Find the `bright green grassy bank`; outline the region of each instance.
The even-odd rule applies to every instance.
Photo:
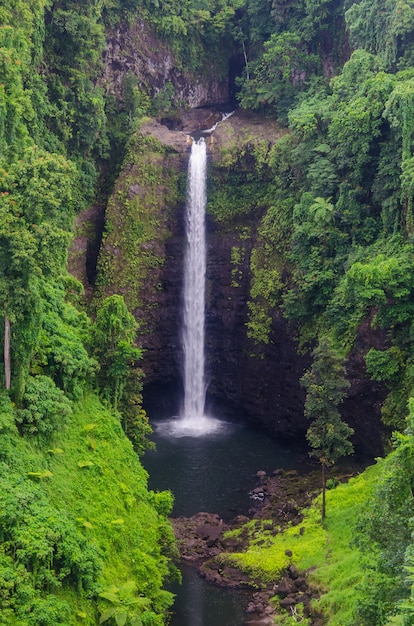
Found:
[[[320,590],[321,596],[319,601],[314,605],[316,609],[325,615],[330,626],[355,626],[354,611],[359,600],[358,584],[361,580],[363,574],[360,551],[352,542],[354,525],[357,517],[364,507],[380,473],[381,461],[346,484],[342,484],[327,492],[327,514],[325,526],[321,524],[320,498],[316,499],[312,507],[305,511],[303,522],[298,526],[293,526],[274,536],[262,529],[269,523],[264,521],[259,529],[255,524],[250,523],[250,546],[246,552],[224,556],[225,563],[231,563],[254,577],[266,582],[275,581],[291,562],[300,570],[314,569],[309,575],[309,583]],[[287,617],[284,623],[289,624],[298,623],[292,618]],[[291,557],[286,556],[286,550],[293,552]],[[298,532],[301,527],[304,531]]]
[[[0,534],[2,538],[0,557],[0,624],[15,626],[46,626],[58,624],[93,626],[109,611],[124,612],[127,618],[126,624],[161,625],[172,600],[171,594],[161,589],[170,573],[169,557],[174,549],[172,532],[167,518],[172,502],[171,494],[165,492],[157,494],[147,491],[147,475],[129,441],[123,433],[117,416],[103,406],[95,395],[88,395],[76,408],[66,429],[46,445],[40,445],[33,439],[30,444],[10,426],[2,445],[0,513]],[[114,623],[109,617],[104,623],[110,625]]]

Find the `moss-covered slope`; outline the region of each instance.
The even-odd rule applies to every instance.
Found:
[[[112,617],[126,613],[130,624],[162,624],[173,597],[161,588],[170,573],[169,557],[173,551],[173,540],[170,526],[166,519],[171,505],[171,496],[167,493],[152,494],[147,488],[147,475],[121,428],[118,416],[103,407],[95,395],[88,395],[76,408],[67,427],[51,440],[23,440],[12,423],[13,409],[4,401],[2,405],[0,534],[2,540],[0,556],[0,594],[1,600],[0,623],[17,626],[47,626],[104,623]]]

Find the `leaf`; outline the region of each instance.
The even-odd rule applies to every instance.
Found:
[[[97,424],[93,423],[90,423],[83,427],[82,432],[89,432],[93,430],[97,427]]]
[[[64,450],[60,448],[56,448],[52,449],[49,449],[47,452],[51,454],[63,454],[64,452]]]
[[[84,521],[81,521],[82,526],[88,529],[93,529],[93,524],[86,520],[82,520]]]
[[[109,591],[105,591],[100,593],[99,592],[99,597],[106,599],[111,602],[115,604],[119,602],[119,598],[117,594]]]
[[[116,613],[114,617],[115,617],[115,621],[117,625],[118,626],[125,626],[127,619],[127,613],[125,612],[121,612],[123,613]]]
[[[51,471],[47,470],[46,470],[42,472],[38,471],[34,472],[28,472],[27,475],[31,477],[42,479],[47,478],[49,478],[54,475],[53,474]]]
[[[142,621],[139,616],[135,616],[131,618],[130,619],[130,625],[133,626],[142,626]]]
[[[77,611],[77,617],[82,618],[80,619],[85,619],[87,617],[87,613],[83,611],[79,611],[78,613]]]
[[[118,525],[123,525],[125,523],[123,518],[117,518],[119,519],[115,519],[111,521],[111,524]]]
[[[124,597],[128,595],[132,595],[136,591],[137,585],[135,581],[133,580],[129,580],[121,587],[120,591],[120,595]]]
[[[114,613],[116,612],[116,608],[115,607],[111,607],[111,608],[107,610],[103,613],[101,615],[99,623],[101,624],[113,617]]]
[[[78,467],[81,468],[85,468],[94,466],[94,463],[91,461],[79,461],[78,463]]]
[[[134,496],[130,495],[128,495],[127,497],[126,495],[125,502],[128,509],[132,508],[136,503],[136,499]]]

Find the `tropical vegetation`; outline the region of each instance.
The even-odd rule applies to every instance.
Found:
[[[369,379],[383,385],[386,397],[382,409],[386,458],[349,486],[328,493],[325,526],[309,511],[309,522],[321,542],[335,542],[331,569],[323,569],[318,547],[309,559],[305,549],[298,556],[299,566],[320,565],[315,575],[328,591],[320,602],[329,624],[414,624],[412,514],[414,455],[413,433],[414,207],[414,0],[116,0],[0,0],[0,277],[1,393],[0,622],[18,626],[68,624],[164,624],[173,598],[164,589],[166,580],[174,575],[174,543],[167,518],[172,502],[169,493],[149,493],[139,456],[148,445],[149,424],[142,406],[142,353],[136,346],[137,322],[122,294],[98,291],[106,279],[103,260],[94,303],[83,297],[81,284],[66,270],[74,217],[93,202],[106,201],[128,151],[138,144],[134,133],[142,117],[170,113],[184,105],[171,82],[158,86],[142,82],[131,72],[123,77],[120,97],[103,87],[103,56],[110,34],[139,20],[172,53],[177,70],[188,76],[236,76],[232,87],[240,107],[277,121],[285,129],[278,141],[249,147],[244,154],[225,153],[216,182],[226,177],[230,189],[213,189],[212,213],[218,221],[259,208],[260,221],[252,255],[248,332],[258,346],[268,343],[276,310],[297,325],[299,349],[311,355],[311,365],[303,377],[310,450],[325,469],[353,450],[352,430],[342,418],[341,409],[349,387],[347,366],[359,349]],[[353,549],[361,556],[357,568],[349,553],[349,536],[342,532],[344,518],[355,529]],[[340,574],[350,592],[343,614],[336,584]],[[276,576],[280,566],[270,558],[262,561],[263,576]],[[359,340],[363,323],[371,341],[361,352]],[[242,567],[256,568],[249,552],[239,558]],[[233,264],[237,265],[241,251],[232,249]]]

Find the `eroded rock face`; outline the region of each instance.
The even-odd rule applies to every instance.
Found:
[[[208,215],[207,222],[206,372],[208,383],[208,404],[211,411],[241,419],[246,417],[260,424],[274,435],[287,438],[302,437],[307,427],[303,412],[304,393],[298,381],[308,360],[298,355],[292,329],[279,313],[275,315],[269,344],[259,352],[247,335],[248,303],[250,287],[250,258],[261,216],[253,209],[243,220],[242,228],[218,222],[212,215]],[[179,388],[181,351],[180,329],[181,323],[181,283],[184,244],[184,206],[167,243],[166,261],[162,271],[157,310],[152,311],[157,320],[154,332],[141,337],[146,354],[144,365],[146,373],[147,399],[155,411],[168,412],[164,395],[170,396],[172,414],[177,410],[176,398],[170,389],[173,382]],[[265,140],[271,142],[280,138],[281,129],[268,120],[260,124],[257,117],[238,113],[219,126],[220,131],[207,138],[210,161],[219,161],[223,150],[230,144]],[[187,113],[175,121],[175,131],[157,122],[142,126],[142,132],[156,137],[161,143],[173,145],[177,151],[189,150],[184,140],[188,132],[210,127],[221,118],[213,110]],[[236,248],[240,257],[236,269],[231,256]],[[159,383],[158,392],[153,389]]]
[[[355,345],[348,358],[346,365],[350,387],[342,406],[342,412],[350,426],[355,429],[355,438],[357,446],[366,454],[373,457],[383,453],[383,447],[384,425],[381,419],[381,408],[388,392],[385,384],[371,381],[366,371],[365,355],[371,347],[380,350],[388,349],[387,335],[384,330],[372,324],[376,311],[372,310],[370,314],[363,322],[359,328]]]
[[[174,86],[176,100],[184,102],[191,108],[214,105],[227,102],[229,98],[229,86],[227,78],[220,78],[212,71],[210,76],[201,77],[192,75],[188,72],[179,71],[176,67],[174,56],[169,48],[157,38],[144,21],[138,20],[129,25],[123,24],[114,29],[109,33],[104,58],[104,69],[102,83],[106,90],[122,102],[123,96],[123,81],[128,74],[135,76],[139,85],[150,87],[152,97],[156,95],[168,82]]]
[[[219,225],[209,222],[208,245],[207,293],[206,331],[207,373],[211,403],[225,412],[239,413],[259,423],[273,434],[290,438],[296,435],[302,436],[307,427],[303,411],[304,394],[299,382],[308,360],[298,355],[297,346],[293,338],[293,331],[280,314],[275,314],[269,344],[259,348],[247,336],[248,302],[250,283],[250,257],[255,238],[242,241],[237,233],[221,230]],[[233,277],[234,268],[231,261],[231,250],[243,246],[243,261],[239,263],[237,281]],[[248,223],[253,234],[258,224]]]

